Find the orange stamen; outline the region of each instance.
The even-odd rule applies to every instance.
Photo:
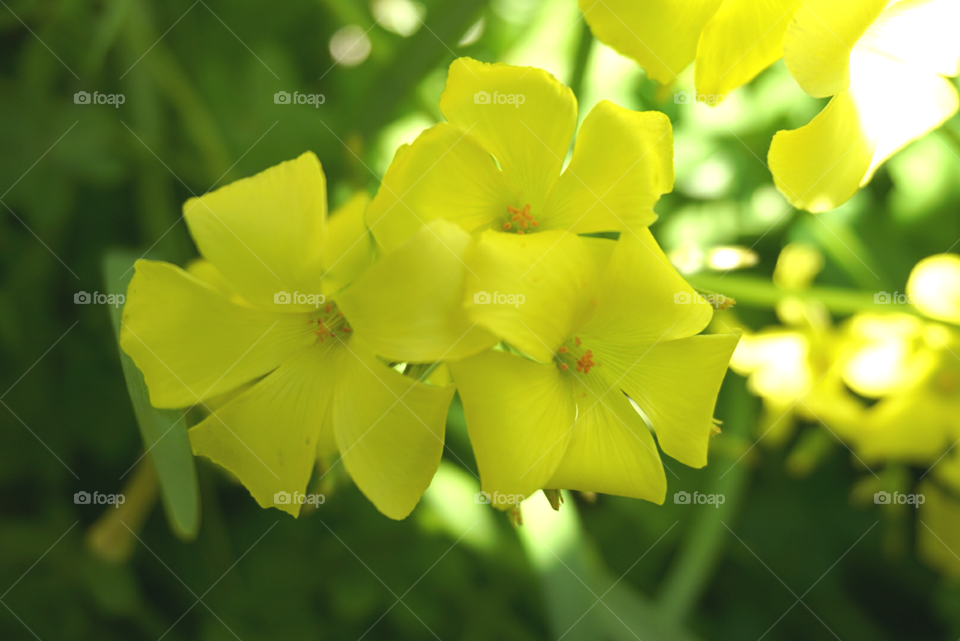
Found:
[[[510,222],[505,222],[503,225],[503,229],[505,230],[509,230],[513,227],[512,226]]]

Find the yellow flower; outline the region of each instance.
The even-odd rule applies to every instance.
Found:
[[[425,131],[414,143],[399,148],[367,213],[368,226],[381,247],[389,250],[404,242],[425,224],[438,219],[450,220],[475,236],[476,246],[466,253],[465,301],[470,318],[524,352],[546,363],[578,322],[570,305],[556,305],[556,301],[579,300],[597,287],[590,249],[576,234],[642,229],[656,219],[653,206],[673,185],[672,134],[668,117],[658,112],[636,113],[602,101],[584,119],[567,169],[560,173],[577,124],[577,103],[571,91],[543,70],[482,63],[465,57],[452,62],[439,109],[448,120]],[[493,295],[511,297],[512,304],[498,304]]]
[[[673,269],[647,229],[621,236],[620,241],[585,239],[590,248],[607,264],[593,299],[555,300],[555,304],[580,320],[562,337],[546,365],[497,349],[448,365],[460,392],[483,487],[497,507],[504,508],[542,488],[593,491],[663,502],[667,482],[655,443],[643,418],[631,404],[631,398],[650,422],[665,453],[690,466],[705,466],[714,404],[730,358],[738,339],[734,334],[695,336],[710,322],[712,310]]]
[[[317,457],[338,452],[359,489],[388,517],[402,519],[413,509],[437,468],[442,453],[446,412],[454,387],[434,387],[404,376],[381,361],[432,362],[450,355],[462,357],[489,347],[490,337],[478,335],[460,309],[464,267],[458,254],[469,245],[469,236],[453,224],[437,221],[373,263],[373,248],[363,220],[367,197],[357,196],[327,221],[325,176],[316,157],[309,153],[185,203],[185,219],[205,261],[186,271],[165,262],[138,260],[124,309],[121,345],[145,375],[153,406],[167,409],[202,404],[210,416],[189,430],[193,449],[234,473],[263,507],[275,506],[296,516],[301,506],[280,493],[304,493]]]
[[[806,92],[816,98],[833,97],[825,109],[809,124],[797,130],[778,132],[769,151],[769,165],[778,188],[794,206],[817,213],[838,207],[871,180],[878,167],[908,143],[932,131],[958,111],[957,90],[944,77],[956,76],[960,67],[960,42],[955,32],[960,20],[960,4],[953,0],[803,0],[784,38],[784,59],[792,75]]]
[[[639,64],[651,78],[669,86],[691,62],[695,62],[696,91],[714,99],[707,104],[716,104],[721,97],[749,82],[763,70],[783,56],[782,40],[799,0],[765,0],[759,3],[738,0],[578,0],[585,19],[598,39]]]
[[[960,438],[960,360],[954,355],[960,348],[960,336],[943,326],[906,315],[875,316],[864,315],[851,319],[850,332],[862,338],[844,366],[844,379],[852,390],[866,397],[881,399],[869,409],[850,439],[859,455],[867,462],[880,461],[931,464]]]
[[[835,436],[844,437],[859,424],[863,407],[844,387],[841,368],[835,365],[851,348],[853,343],[848,334],[837,330],[825,308],[821,304],[791,296],[779,301],[775,310],[783,326],[768,327],[755,332],[745,332],[731,360],[731,368],[747,378],[747,389],[763,400],[763,410],[757,430],[766,445],[777,446],[792,436],[797,419],[822,424]],[[795,292],[808,289],[824,265],[824,258],[815,247],[794,243],[785,247],[778,258],[773,275],[773,283],[782,289]]]

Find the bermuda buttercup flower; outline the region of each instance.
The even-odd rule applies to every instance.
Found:
[[[958,111],[957,89],[943,76],[955,77],[960,69],[960,41],[955,30],[960,21],[960,4],[953,0],[843,0],[803,0],[784,38],[784,58],[792,75],[806,92],[816,98],[833,97],[823,111],[809,124],[797,130],[778,132],[769,151],[769,165],[778,188],[794,206],[813,212],[828,211],[846,202],[859,188],[869,183],[879,166],[908,143],[932,131]]]
[[[597,256],[607,256],[598,292],[582,299],[556,297],[557,313],[581,319],[555,348],[548,363],[541,363],[504,351],[491,350],[448,365],[460,392],[484,492],[529,496],[539,488],[593,491],[664,502],[666,481],[657,446],[643,418],[630,403],[631,398],[650,421],[664,452],[685,464],[699,468],[706,464],[708,441],[715,426],[711,418],[716,398],[738,338],[732,334],[696,336],[711,320],[713,308],[701,300],[676,305],[674,295],[685,291],[693,300],[694,292],[670,265],[648,230],[644,229],[635,234],[624,234],[619,241],[589,239]]]
[[[138,260],[123,315],[121,344],[145,376],[154,407],[179,408],[200,404],[211,414],[189,430],[193,450],[234,473],[263,507],[274,506],[297,516],[300,504],[276,504],[275,493],[304,493],[317,457],[338,453],[357,486],[387,517],[403,518],[412,510],[437,469],[443,446],[445,418],[454,388],[426,385],[387,366],[377,356],[400,362],[433,362],[449,354],[462,356],[486,348],[490,340],[476,337],[460,306],[463,266],[456,252],[464,250],[470,238],[454,225],[439,220],[373,263],[373,246],[362,218],[368,198],[357,196],[327,221],[325,178],[317,158],[309,153],[185,203],[185,219],[204,260],[189,272],[164,262]],[[279,292],[319,295],[325,301],[319,306],[293,298],[274,301]]]
[[[704,102],[711,105],[723,101],[720,97],[749,82],[783,55],[782,40],[799,0],[768,0],[748,3],[736,0],[578,0],[585,19],[598,39],[639,64],[651,78],[665,85],[674,83],[680,73],[695,61],[696,92],[715,98]]]
[[[573,92],[543,70],[477,62],[467,57],[453,61],[439,107],[447,121],[432,127],[397,152],[368,211],[367,220],[374,238],[387,250],[399,246],[426,223],[439,219],[450,220],[474,235],[477,244],[464,256],[467,272],[464,300],[471,318],[512,345],[543,361],[549,361],[574,319],[553,305],[554,299],[579,298],[597,286],[591,279],[590,251],[576,234],[643,229],[655,220],[654,205],[673,185],[672,129],[668,118],[660,112],[633,112],[604,101],[598,104],[582,122],[569,165],[560,173],[577,124],[577,105]],[[524,295],[525,303],[518,307],[473,304],[475,293],[495,291]],[[523,105],[496,104],[475,99],[479,93],[524,94]]]

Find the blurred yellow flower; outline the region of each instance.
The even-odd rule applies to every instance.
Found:
[[[907,284],[907,294],[915,303],[920,311],[931,318],[955,324],[960,324],[960,256],[953,254],[941,254],[928,257],[920,262],[914,267]]]
[[[695,61],[696,92],[707,97],[703,102],[718,105],[726,94],[749,82],[763,70],[783,56],[782,41],[799,0],[767,0],[761,3],[738,0],[578,0],[585,19],[598,39],[639,64],[651,78],[665,85],[672,84],[688,65]]]
[[[833,97],[825,109],[808,125],[793,131],[781,131],[775,136],[769,154],[769,165],[778,188],[795,207],[818,213],[840,206],[871,180],[878,167],[910,142],[932,131],[958,111],[957,89],[944,77],[956,76],[960,70],[960,42],[955,32],[960,20],[960,4],[954,0],[802,0],[783,41],[784,58],[789,71],[806,92],[816,98]]]
[[[327,221],[325,176],[315,155],[309,153],[185,203],[184,216],[204,260],[188,272],[168,263],[139,260],[124,309],[121,345],[144,374],[154,407],[179,408],[202,404],[211,414],[189,431],[193,449],[234,473],[262,506],[279,508],[296,516],[301,507],[297,500],[286,500],[284,493],[303,496],[316,459],[338,451],[354,482],[383,513],[392,518],[403,518],[413,509],[437,468],[442,453],[446,412],[455,388],[429,386],[390,368],[380,360],[429,362],[443,359],[445,354],[470,355],[490,345],[486,336],[476,336],[460,306],[464,267],[457,253],[466,250],[470,236],[452,224],[439,220],[376,261],[363,218],[367,197],[355,197]]]
[[[551,303],[558,311],[577,306],[573,316],[583,319],[552,347],[551,362],[543,364],[503,351],[491,351],[448,365],[460,392],[484,490],[492,494],[494,506],[507,508],[511,498],[525,497],[542,488],[593,491],[663,502],[667,483],[654,439],[640,414],[631,405],[631,399],[648,419],[665,454],[696,468],[706,465],[714,404],[738,336],[731,334],[696,336],[712,318],[712,307],[699,297],[672,267],[647,229],[636,234],[624,234],[619,241],[586,239],[598,257],[611,253],[594,300],[565,298],[561,292]]]
[[[475,236],[475,246],[463,256],[467,271],[465,302],[470,318],[527,354],[547,363],[578,322],[569,305],[554,305],[557,300],[580,300],[597,287],[590,248],[577,234],[643,229],[655,220],[654,205],[673,185],[673,144],[670,120],[660,112],[631,112],[603,100],[583,120],[568,167],[560,174],[577,125],[577,103],[572,91],[541,69],[482,63],[465,57],[452,62],[439,109],[448,120],[425,131],[410,145],[403,145],[397,152],[367,213],[368,226],[380,246],[388,250],[399,246],[425,224],[438,219],[450,220]],[[492,295],[511,296],[521,304],[497,304]]]

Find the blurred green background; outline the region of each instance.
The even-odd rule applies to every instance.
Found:
[[[0,639],[203,639],[640,639],[644,641],[754,639],[943,640],[960,637],[960,587],[915,554],[916,510],[883,509],[850,493],[864,475],[847,449],[835,441],[813,446],[804,429],[755,447],[762,402],[730,371],[716,409],[723,426],[706,469],[694,471],[666,458],[670,488],[665,506],[608,496],[570,495],[558,515],[537,495],[524,507],[525,526],[514,529],[505,516],[471,500],[479,485],[461,414],[455,405],[448,424],[448,451],[437,479],[414,514],[404,522],[388,521],[344,478],[326,480],[324,505],[298,519],[258,507],[245,490],[203,461],[196,461],[203,507],[199,536],[189,542],[175,536],[151,489],[151,468],[130,470],[144,450],[121,367],[108,306],[74,304],[75,293],[113,291],[103,275],[103,256],[116,249],[183,264],[197,254],[179,214],[184,200],[313,149],[324,164],[333,207],[361,188],[373,193],[397,146],[441,119],[437,106],[449,63],[457,56],[544,67],[576,90],[583,116],[601,98],[638,110],[661,109],[675,122],[677,186],[661,203],[654,233],[695,284],[716,284],[729,265],[745,269],[728,277],[743,327],[755,329],[779,323],[770,300],[773,269],[782,248],[792,242],[814,246],[825,258],[818,284],[863,293],[904,291],[911,268],[924,257],[949,250],[960,234],[960,122],[956,119],[895,157],[860,194],[840,209],[817,217],[791,209],[775,190],[763,161],[773,133],[805,124],[823,105],[801,93],[780,62],[716,108],[678,104],[633,64],[592,39],[574,0],[298,0],[282,3],[169,0],[0,0],[0,337]],[[127,494],[124,509],[73,503],[78,491]],[[722,507],[674,504],[677,491],[724,494]],[[748,260],[710,265],[711,250],[725,246],[753,247]],[[274,103],[279,91],[324,95],[320,106]],[[74,103],[75,92],[124,95],[123,105]],[[909,487],[925,468],[900,467],[901,487]],[[677,88],[692,90],[690,69]],[[833,309],[838,322],[851,310]]]

